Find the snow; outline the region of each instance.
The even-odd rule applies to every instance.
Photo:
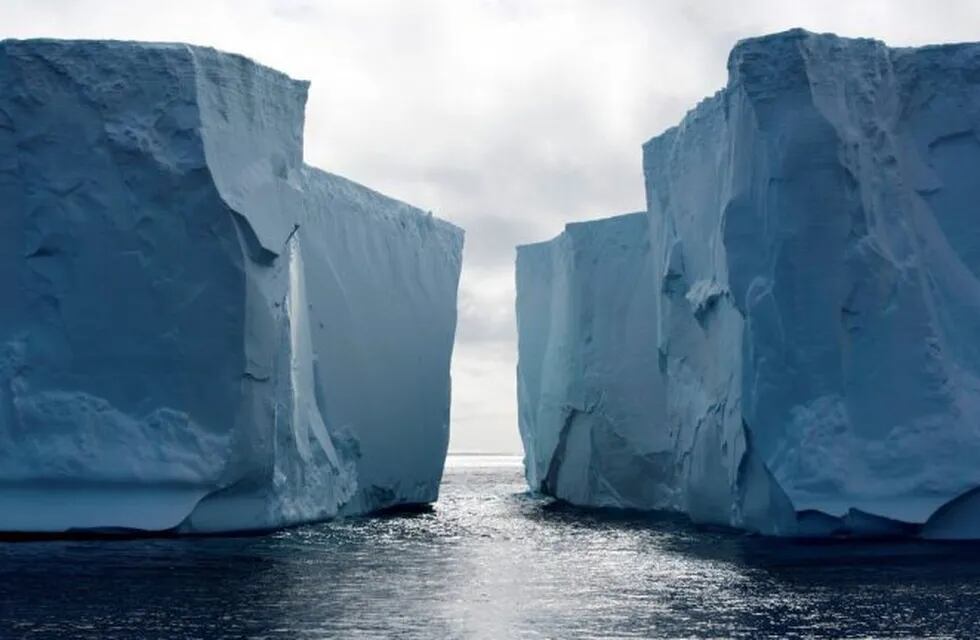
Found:
[[[451,358],[463,232],[427,213],[303,164],[302,134],[307,85],[241,57],[179,44],[7,40],[0,47],[0,195],[8,210],[0,221],[0,372],[0,530],[25,532],[128,529],[208,532],[267,528],[436,500],[448,441]]]
[[[595,459],[616,458],[607,466],[635,470],[616,484],[615,494],[662,486],[676,497],[648,505],[687,513],[695,521],[778,535],[919,535],[936,538],[980,537],[975,487],[980,486],[980,347],[980,234],[974,220],[980,189],[972,168],[980,164],[980,44],[895,49],[873,40],[840,38],[797,30],[740,42],[730,54],[728,86],[693,109],[681,123],[644,145],[652,303],[647,317],[662,369],[632,372],[644,379],[624,381],[614,371],[588,389],[592,398],[623,384],[664,400],[663,415],[635,414],[617,431],[670,440],[662,464],[648,467],[649,447],[604,445],[601,431],[586,424],[557,447],[564,404],[586,414],[589,403],[575,404],[573,384],[540,382],[581,376],[596,358],[617,361],[650,352],[649,338],[593,343],[577,318],[587,314],[623,317],[618,306],[577,301],[547,308],[533,296],[564,300],[587,278],[598,278],[613,290],[648,267],[600,259],[584,272],[563,254],[561,238],[550,245],[550,268],[543,247],[526,249],[518,256],[521,416],[530,485],[577,504],[645,506],[593,490],[590,483],[607,482]],[[557,488],[541,480],[544,468],[568,484]],[[595,243],[616,230],[595,222]],[[578,359],[591,348],[606,348],[610,352]],[[553,315],[547,328],[537,314]],[[537,407],[555,405],[546,416]]]

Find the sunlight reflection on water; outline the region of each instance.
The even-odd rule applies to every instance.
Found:
[[[431,512],[341,521],[289,530],[263,537],[0,544],[0,638],[243,638],[482,638],[709,637],[972,636],[980,620],[980,558],[976,547],[922,544],[799,545],[693,528],[681,519],[573,510],[527,494],[521,477],[520,458],[479,458],[451,459],[439,502]]]

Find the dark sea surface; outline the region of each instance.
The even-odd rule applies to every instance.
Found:
[[[349,520],[298,528],[262,537],[25,543],[0,543],[0,638],[553,638],[980,637],[980,546],[909,543],[789,544],[725,532],[700,531],[680,519],[577,511],[526,494],[517,459],[451,458],[439,501],[431,512]]]

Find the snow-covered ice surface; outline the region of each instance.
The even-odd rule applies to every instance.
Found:
[[[686,512],[696,521],[779,535],[918,535],[942,538],[980,538],[980,363],[980,44],[895,49],[874,41],[794,31],[739,42],[730,55],[728,86],[693,109],[681,123],[644,145],[650,245],[649,266],[599,259],[587,273],[614,291],[650,267],[652,349],[647,336],[595,343],[576,324],[581,315],[625,317],[620,306],[600,301],[551,310],[550,333],[542,333],[542,301],[521,292],[577,290],[585,276],[565,259],[554,259],[546,271],[526,248],[518,258],[521,414],[531,484],[575,503],[608,505],[613,491],[594,492],[594,485],[634,486],[618,506],[637,506],[633,495],[654,490],[664,507]],[[574,394],[538,396],[538,380],[588,375],[588,364],[540,357],[539,352],[585,353],[591,348],[608,348],[612,352],[584,359],[626,363],[638,355],[656,351],[660,367],[642,380],[621,380],[614,370],[588,391],[642,387],[652,408],[663,397],[662,414],[630,414],[645,422],[617,426],[618,433],[650,432],[646,442],[669,441],[666,459],[650,468],[650,447],[603,445],[603,430],[566,439],[564,449],[552,445],[561,429],[559,409],[542,421],[541,398],[578,411]],[[630,482],[607,475],[612,466],[637,470]],[[617,232],[610,224],[596,223],[594,243]],[[612,456],[620,461],[574,465],[583,475],[563,467]],[[541,469],[562,482],[550,485]]]
[[[436,500],[448,441],[451,358],[463,232],[427,213],[303,164],[302,137],[307,84],[238,56],[186,45],[36,40],[0,43],[0,296],[0,530],[32,532],[129,529],[198,532],[259,529]]]

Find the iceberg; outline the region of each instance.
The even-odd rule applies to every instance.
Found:
[[[672,504],[673,486],[669,473],[672,445],[665,431],[650,427],[664,423],[666,407],[658,357],[654,317],[656,309],[647,215],[644,211],[592,222],[570,224],[552,241],[517,247],[517,288],[519,426],[524,445],[527,480],[532,488],[575,504],[641,509],[663,509]]]
[[[980,44],[890,48],[881,42],[794,31],[740,41],[729,55],[727,86],[689,112],[681,123],[643,145],[650,264],[597,258],[585,272],[566,258],[551,260],[550,270],[518,254],[519,359],[520,414],[531,487],[578,504],[666,509],[686,513],[696,522],[783,536],[894,535],[951,539],[980,537],[980,348],[980,227],[975,222],[980,186],[974,175],[980,159]],[[554,393],[549,402],[578,410],[573,385],[554,387],[539,382],[565,377],[588,380],[593,361],[626,362],[655,350],[658,370],[608,371],[583,387],[588,395],[620,403],[603,414],[623,411],[617,434],[651,432],[646,441],[608,442],[606,426],[580,434],[570,430],[559,448],[562,410],[538,411],[540,387]],[[646,320],[653,333],[596,342],[579,319],[588,315],[624,321],[623,305],[583,297],[553,309],[531,299],[535,288],[561,298],[560,288],[616,288],[643,276],[653,297]],[[637,398],[619,399],[618,389],[642,386],[619,376],[644,375],[641,392],[658,412],[632,413]],[[592,225],[597,238],[616,234],[611,225]],[[574,353],[575,358],[540,357],[552,351]],[[653,491],[654,500],[637,503],[636,494]]]
[[[304,111],[308,85],[242,57],[190,45],[97,41],[0,41],[0,198],[6,205],[0,220],[0,483],[0,532],[133,531],[200,533],[262,529],[435,501],[449,439],[450,377],[463,232],[446,221],[303,163]]]

